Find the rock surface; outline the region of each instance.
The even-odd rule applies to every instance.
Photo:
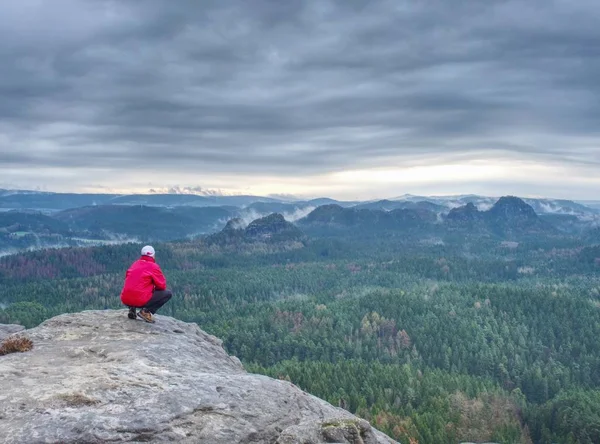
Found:
[[[291,383],[245,372],[238,358],[228,356],[221,346],[220,340],[203,332],[197,325],[181,322],[169,317],[158,316],[155,324],[127,319],[126,312],[106,310],[57,316],[23,333],[35,343],[32,351],[0,356],[0,443],[59,443],[150,442],[306,444],[328,442],[364,444],[387,444],[395,442],[370,426],[367,422],[302,391]]]
[[[0,324],[0,342],[2,341],[8,336],[14,333],[24,330],[24,327],[20,325],[14,324]]]

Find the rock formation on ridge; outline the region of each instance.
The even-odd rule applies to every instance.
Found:
[[[302,240],[305,235],[295,225],[289,222],[280,214],[273,213],[269,215],[252,221],[249,225],[245,226],[244,222],[241,218],[236,218],[229,220],[223,230],[219,232],[206,237],[205,242],[209,245],[240,245],[246,243],[265,242],[273,244],[289,242],[298,242]]]

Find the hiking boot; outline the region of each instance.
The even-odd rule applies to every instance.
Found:
[[[154,323],[155,322],[153,318],[151,313],[145,309],[142,309],[136,314],[145,321],[150,323]]]
[[[136,311],[135,307],[129,307],[128,318],[134,320],[136,319]]]

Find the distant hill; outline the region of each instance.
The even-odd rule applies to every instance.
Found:
[[[208,236],[204,241],[209,245],[235,245],[245,243],[263,242],[272,243],[296,241],[300,241],[304,236],[301,230],[291,223],[287,221],[281,214],[273,213],[271,215],[255,220],[245,227],[243,220],[238,218],[234,218],[228,222],[223,230],[218,233]]]
[[[235,195],[233,196],[219,196],[215,198],[215,203],[218,203],[220,205],[226,205],[242,207],[249,205],[256,202],[273,202],[271,203],[281,202],[281,200],[274,198],[260,196],[244,195]]]
[[[38,212],[7,211],[5,212],[0,212],[0,254],[7,251],[19,250],[33,248],[40,248],[48,246],[66,246],[74,244],[68,241],[68,237],[73,235],[67,224],[48,216]]]
[[[470,202],[466,205],[452,209],[448,214],[446,218],[447,225],[452,228],[458,228],[471,230],[475,229],[479,230],[485,228],[485,213],[478,210],[476,206]]]
[[[308,204],[316,206],[320,206],[324,205],[335,204],[344,207],[348,207],[355,206],[361,202],[355,201],[339,201],[334,199],[322,197],[320,198],[312,199],[307,201]]]
[[[83,232],[89,237],[102,239],[113,236],[128,236],[145,241],[172,240],[201,234],[219,229],[222,223],[233,214],[234,210],[223,207],[216,207],[190,208],[186,207],[168,208],[146,206],[102,205],[67,210],[57,213],[53,217],[66,224],[73,230]]]
[[[301,212],[307,208],[314,209],[316,205],[313,205],[307,202],[296,202],[292,203],[276,202],[254,202],[243,209],[254,211],[257,213],[268,214],[274,213],[287,214],[293,214]]]
[[[532,198],[520,198],[526,203],[531,206],[538,215],[545,214],[551,214],[574,215],[580,217],[587,217],[596,215],[600,215],[600,204],[597,208],[593,202],[585,203],[579,203],[574,201],[562,199]],[[388,200],[394,202],[410,202],[414,203],[423,202],[427,202],[435,204],[448,210],[466,205],[466,204],[471,203],[481,211],[489,210],[496,203],[498,199],[493,197],[474,195],[444,196],[422,196],[404,195]]]
[[[486,214],[489,225],[495,233],[507,237],[524,234],[550,233],[555,231],[554,228],[540,219],[532,207],[517,197],[507,196],[499,199],[498,201]]]
[[[593,215],[600,215],[600,211],[598,209],[591,206],[587,206],[570,200],[550,199],[535,199],[523,198],[522,200],[531,206],[537,214],[547,214],[568,215],[582,217]]]
[[[249,205],[255,202],[281,202],[280,200],[268,197],[235,195],[236,196],[204,196],[189,194],[133,194],[129,195],[111,194],[92,194],[60,193],[14,190],[0,190],[0,208],[11,209],[31,209],[49,211],[62,210],[97,205],[137,205],[166,207],[187,206],[233,206],[240,207]]]
[[[118,196],[110,194],[84,194],[62,193],[29,192],[15,191],[5,191],[0,196],[0,208],[17,209],[56,210],[60,210],[107,203]]]
[[[412,230],[426,231],[432,229],[437,219],[436,214],[428,210],[396,209],[391,211],[362,209],[356,207],[344,208],[338,205],[326,205],[317,208],[306,217],[298,221],[298,225],[313,234],[323,234],[343,231],[350,232],[356,235],[372,235],[383,231]]]
[[[133,205],[156,206],[163,206],[167,207],[187,205],[192,206],[207,206],[216,204],[214,198],[194,195],[176,194],[137,194],[133,195],[116,196],[110,199],[109,203],[113,205]]]
[[[299,207],[318,206],[334,204],[344,207],[356,206],[362,209],[377,209],[389,211],[396,209],[426,209],[437,212],[447,212],[454,208],[473,203],[481,212],[490,209],[498,199],[494,197],[471,195],[447,196],[422,196],[406,195],[393,198],[366,202],[352,201],[340,201],[326,197],[322,197],[305,201],[296,199],[288,200],[282,198],[247,195],[212,195],[180,194],[123,194],[60,193],[20,190],[12,190],[0,189],[0,209],[30,209],[52,211],[95,205],[137,205],[170,207],[183,206],[226,206],[247,207],[257,203],[292,205]],[[531,206],[539,214],[553,214],[574,215],[580,217],[600,216],[600,203],[595,201],[579,202],[564,199],[524,198],[522,200]]]
[[[397,209],[403,209],[426,210],[434,212],[438,212],[447,211],[447,207],[427,201],[419,201],[415,202],[411,201],[402,201],[382,200],[359,204],[354,207],[360,209],[391,211]]]
[[[267,239],[296,240],[302,238],[302,233],[294,224],[287,222],[281,214],[274,213],[266,217],[255,220],[246,227],[245,232],[245,236],[251,239],[262,240]]]
[[[280,214],[287,222],[296,223],[307,234],[318,237],[334,236],[371,237],[384,234],[393,236],[419,238],[430,236],[430,242],[441,242],[444,235],[456,236],[464,241],[471,237],[499,238],[508,240],[524,236],[547,235],[581,236],[589,243],[594,237],[586,233],[600,224],[600,210],[569,200],[502,198],[498,199],[474,195],[441,197],[409,196],[366,202],[343,202],[327,198],[288,202],[269,197],[251,196],[205,196],[189,194],[158,194],[136,195],[54,193],[20,190],[0,190],[0,254],[27,249],[54,246],[74,246],[133,240],[162,241],[182,239],[219,232],[231,218],[241,218],[243,226],[274,213]]]
[[[554,234],[558,231],[548,223],[542,220],[535,212],[532,207],[519,198],[511,196],[501,197],[488,211],[479,211],[473,203],[451,210],[445,220],[445,225],[452,230],[468,230],[470,235],[490,233],[505,239],[509,239],[525,235],[542,234]]]
[[[488,211],[479,211],[473,203],[450,210],[443,222],[438,219],[437,213],[428,209],[385,209],[389,201],[379,201],[373,210],[361,207],[343,208],[337,205],[327,205],[319,207],[297,223],[311,234],[338,233],[347,232],[356,235],[369,235],[384,231],[421,235],[446,232],[461,231],[471,236],[492,236],[508,239],[525,235],[557,233],[556,229],[539,217],[532,208],[521,199],[514,197],[502,197]]]
[[[59,220],[48,216],[39,212],[29,211],[16,211],[12,211],[0,212],[0,233],[33,232],[40,234],[57,234],[66,235],[70,232],[68,225]]]
[[[574,215],[556,214],[540,214],[540,219],[553,226],[564,233],[578,235],[583,233],[588,230],[590,225],[587,221],[583,221],[578,217]]]
[[[582,201],[577,203],[583,205],[587,208],[591,208],[597,210],[600,214],[600,201]]]

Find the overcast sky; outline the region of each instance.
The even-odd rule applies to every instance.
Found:
[[[527,0],[517,1],[445,0],[391,1],[261,0],[1,0],[0,9],[0,187],[72,191],[135,191],[160,190],[175,186],[260,194],[287,194],[358,199],[414,194],[444,194],[467,193],[600,199],[600,2],[596,0]]]

